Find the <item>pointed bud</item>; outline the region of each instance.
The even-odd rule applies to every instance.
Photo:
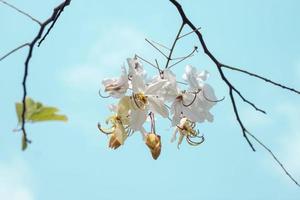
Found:
[[[161,141],[160,136],[155,134],[156,133],[149,133],[146,137],[146,144],[149,148],[151,152],[153,159],[155,159],[155,160],[159,157],[161,150]]]
[[[112,134],[109,141],[109,147],[113,149],[116,149],[121,146],[121,143],[120,143],[115,135],[116,134]]]

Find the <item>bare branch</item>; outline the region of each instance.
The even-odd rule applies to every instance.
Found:
[[[168,59],[168,56],[157,47],[151,42],[146,38],[145,37],[146,42],[147,42],[160,53],[167,59]]]
[[[287,175],[296,185],[300,187],[298,183],[283,166],[281,162],[277,159],[269,148],[268,148],[259,140],[253,135],[248,132],[243,123],[241,119],[236,105],[235,98],[233,92],[237,93],[241,99],[245,102],[249,104],[258,111],[265,113],[264,111],[258,108],[252,103],[243,97],[241,93],[234,87],[225,75],[222,67],[241,72],[246,74],[263,80],[272,84],[280,87],[284,89],[287,89],[300,95],[300,92],[292,88],[287,87],[263,77],[237,68],[230,67],[219,62],[209,50],[207,47],[202,35],[200,32],[187,17],[184,12],[180,4],[175,0],[169,0],[177,9],[181,17],[183,22],[183,27],[185,24],[190,27],[197,36],[205,54],[213,61],[217,68],[221,78],[224,82],[227,85],[231,102],[236,119],[242,131],[244,137],[247,142],[253,151],[255,151],[255,149],[248,137],[248,135],[252,137],[259,145],[263,147],[272,155],[275,160],[281,167]]]
[[[55,8],[54,9],[52,14],[43,22],[41,22],[37,20],[30,15],[10,4],[2,0],[0,0],[0,2],[12,8],[22,14],[28,17],[39,24],[40,26],[39,30],[37,34],[33,39],[31,42],[28,42],[14,49],[0,58],[0,62],[1,61],[13,53],[26,46],[28,46],[29,47],[27,55],[25,60],[24,67],[24,72],[22,84],[23,92],[23,96],[22,101],[23,107],[21,116],[22,118],[21,125],[21,129],[23,134],[23,138],[24,142],[28,144],[32,142],[28,139],[25,127],[26,104],[27,92],[27,86],[26,84],[28,76],[29,66],[30,61],[32,57],[34,48],[37,42],[40,40],[39,45],[42,43],[53,27],[58,18],[64,9],[64,8],[70,4],[71,0],[65,0]],[[50,23],[51,25],[44,36],[43,36],[45,29]]]
[[[237,71],[259,79],[264,80],[264,81],[274,85],[293,92],[299,94],[300,94],[300,91],[293,88],[288,87],[281,84],[273,81],[271,80],[256,74],[249,72],[245,70],[234,67],[233,67],[226,65],[222,64],[222,67],[235,71]]]
[[[200,27],[195,30],[193,30],[185,34],[181,35],[178,39],[180,39],[184,37],[190,35],[188,34],[194,33],[197,29],[197,31],[201,29],[201,27]]]
[[[163,48],[164,48],[169,51],[170,51],[170,48],[169,48],[162,44],[155,41],[151,40],[151,42],[156,44],[162,47]]]
[[[178,61],[168,67],[169,68],[170,68],[180,63],[188,58],[192,57],[197,50],[198,48],[199,47],[195,46],[192,52],[188,54],[188,55],[181,58],[179,59],[182,59]]]
[[[69,5],[69,4],[71,0],[65,0],[65,1],[55,8],[51,16],[45,21],[41,24],[38,34],[36,35],[29,45],[29,49],[26,60],[25,61],[25,66],[22,84],[23,88],[23,97],[22,101],[23,105],[22,115],[22,119],[21,130],[22,128],[24,138],[26,142],[30,143],[30,140],[28,140],[25,128],[25,122],[26,106],[27,88],[26,83],[28,75],[29,65],[30,60],[32,56],[34,48],[35,45],[42,36],[47,25],[54,21],[53,25],[57,19],[57,12],[58,14],[59,10],[63,10],[65,6]],[[49,32],[46,33],[46,34],[47,35]],[[43,40],[45,37],[44,35]]]
[[[253,103],[248,100],[242,95],[240,91],[235,88],[235,87],[231,85],[233,91],[237,93],[240,98],[246,103],[252,106],[255,110],[264,114],[266,114],[266,111],[263,110],[259,108]]]
[[[26,44],[23,44],[12,50],[0,58],[0,61],[4,60],[4,59],[13,53],[23,48],[24,47],[29,46],[29,43],[24,43]]]
[[[180,27],[179,31],[178,32],[171,48],[169,54],[167,58],[167,62],[166,63],[165,68],[168,68],[169,63],[172,59],[172,56],[174,48],[177,42],[183,28],[185,24],[185,22],[183,22]]]
[[[43,42],[50,32],[54,26],[61,13],[63,12],[64,8],[70,4],[71,0],[65,0],[64,2],[59,5],[55,8],[54,8],[52,16],[42,24],[46,26],[50,23],[52,24],[50,26],[46,33],[39,42],[38,44],[38,48],[40,46],[42,42]]]
[[[147,63],[151,66],[157,69],[158,69],[159,72],[162,70],[157,66],[149,61],[136,54],[135,53],[135,57],[138,58],[143,61]]]
[[[42,25],[42,23],[38,20],[33,17],[27,13],[19,9],[13,5],[3,0],[0,0],[0,2],[1,2],[6,5],[20,13],[29,18],[33,21],[39,24],[40,25]]]
[[[292,175],[291,175],[280,161],[271,150],[270,148],[269,148],[263,143],[255,136],[249,132],[247,131],[246,133],[249,135],[258,143],[267,151],[268,151],[268,152],[278,164],[288,177],[299,187],[300,187],[299,183],[294,179]]]

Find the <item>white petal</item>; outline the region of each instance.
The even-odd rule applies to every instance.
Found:
[[[146,120],[147,116],[147,112],[143,110],[137,109],[133,109],[131,110],[130,119],[130,125],[131,129],[133,129],[135,131],[141,130],[142,128],[142,126]]]
[[[209,72],[205,70],[201,71],[197,74],[197,77],[198,81],[206,81],[209,76]]]
[[[145,90],[145,84],[143,78],[139,75],[132,75],[132,77],[131,81],[133,93],[135,93],[144,92]]]
[[[155,95],[155,96],[159,94],[158,91],[159,90],[161,90],[163,86],[167,83],[167,80],[161,80],[156,82],[155,82],[151,84],[147,87],[145,91],[145,95]]]
[[[162,117],[167,118],[169,114],[167,107],[164,105],[164,101],[162,99],[150,96],[148,96],[149,105],[149,109],[154,112],[161,115]]]
[[[183,78],[187,83],[188,81],[189,86],[194,90],[199,88],[199,84],[197,78],[197,73],[196,68],[193,67],[189,65],[187,65],[185,69],[185,74],[184,72]]]

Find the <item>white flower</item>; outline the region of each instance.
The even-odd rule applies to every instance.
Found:
[[[176,77],[174,73],[169,69],[165,69],[160,72],[160,75],[153,77],[152,81],[151,82],[153,83],[164,80],[167,81],[165,85],[158,91],[160,97],[161,96],[165,101],[172,102],[177,97],[179,92],[179,88],[177,86]]]
[[[110,96],[114,97],[115,98],[121,98],[127,91],[129,87],[128,80],[128,76],[125,67],[122,67],[122,73],[120,77],[119,78],[105,79],[102,82],[105,88],[105,92],[108,92]]]
[[[148,84],[148,85],[144,82],[143,78],[139,75],[134,74],[131,79],[132,85],[133,94],[131,98],[132,103],[133,107],[130,114],[131,116],[131,123],[130,125],[133,130],[140,130],[147,117],[148,111],[149,110],[160,115],[165,118],[169,117],[168,116],[168,110],[164,103],[164,102],[163,98],[159,97],[159,91],[164,85],[168,81],[164,80],[163,80]]]
[[[214,121],[213,120],[213,116],[209,111],[216,103],[217,100],[212,87],[204,82],[208,77],[208,73],[209,72],[205,71],[198,72],[197,69],[187,64],[183,78],[189,85],[190,89],[189,90],[194,92],[196,96],[194,97],[196,97],[192,105],[190,106],[196,116],[197,116],[195,121],[200,122],[202,122],[206,120],[210,122]]]

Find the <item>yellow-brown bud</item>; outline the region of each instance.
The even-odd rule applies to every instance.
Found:
[[[116,134],[112,134],[109,141],[109,147],[113,149],[116,149],[121,146],[121,143],[120,143],[115,135]]]
[[[153,159],[155,159],[155,160],[159,157],[161,150],[161,140],[160,136],[155,134],[156,133],[149,133],[146,137],[146,144],[149,148],[151,152]]]

